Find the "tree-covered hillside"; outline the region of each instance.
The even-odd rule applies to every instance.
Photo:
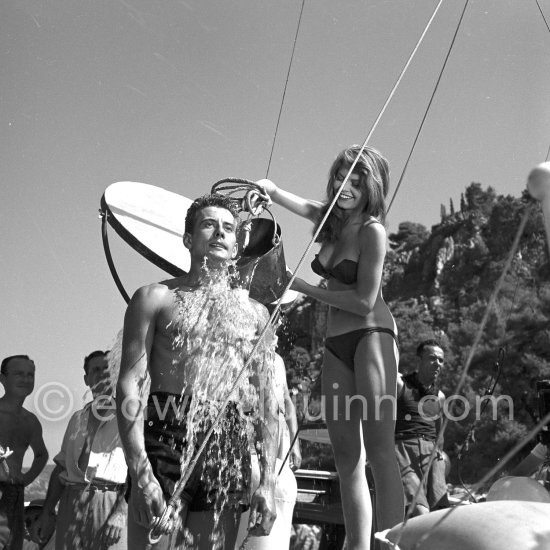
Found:
[[[415,366],[415,347],[422,338],[435,337],[442,341],[446,354],[446,366],[440,377],[441,388],[448,397],[455,394],[455,388],[476,337],[481,336],[464,386],[460,393],[468,400],[470,413],[463,420],[450,422],[446,432],[445,448],[453,463],[451,480],[476,481],[502,457],[528,430],[536,419],[535,381],[550,377],[550,269],[542,216],[539,205],[532,202],[526,193],[520,198],[497,195],[491,187],[484,189],[480,183],[473,183],[466,188],[456,211],[451,200],[449,208],[441,207],[441,222],[429,230],[422,225],[410,222],[400,223],[397,233],[389,235],[390,249],[387,256],[384,280],[384,295],[398,324],[400,345],[400,371],[405,372]],[[289,313],[281,341],[289,376],[289,384],[295,391],[301,416],[306,417],[301,403],[306,395],[310,413],[318,412],[319,381],[326,307],[304,298]],[[497,296],[496,303],[485,329],[480,334],[480,324],[504,268],[523,214],[529,204],[531,212],[509,271]],[[479,399],[495,385],[493,397],[498,398],[498,407],[490,403],[483,409]],[[463,404],[456,398],[450,412],[456,418],[461,417]],[[321,463],[331,459],[324,449],[315,449],[323,455]],[[469,431],[468,446],[464,445]]]

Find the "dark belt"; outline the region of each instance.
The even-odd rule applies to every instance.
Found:
[[[67,485],[70,487],[75,487],[80,489],[83,491],[112,491],[121,492],[125,491],[126,487],[125,483],[120,484],[112,482],[108,482],[100,480],[93,480],[89,483],[71,483]]]
[[[423,439],[423,440],[431,442],[435,442],[436,440],[437,439],[423,434],[395,434],[395,440],[398,441],[406,441],[418,439]]]

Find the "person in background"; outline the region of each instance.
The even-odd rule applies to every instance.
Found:
[[[318,229],[338,191],[342,190],[318,236],[321,247],[311,265],[312,270],[327,281],[326,288],[309,284],[299,278],[295,279],[292,289],[329,305],[322,374],[322,391],[326,405],[326,421],[340,483],[341,496],[349,550],[363,550],[370,547],[372,523],[372,506],[365,471],[365,455],[371,467],[376,487],[377,529],[384,530],[402,521],[404,514],[403,490],[394,449],[394,421],[393,406],[395,398],[398,356],[396,323],[382,295],[382,276],[387,244],[385,221],[385,199],[389,186],[389,167],[385,158],[374,148],[355,146],[343,150],[332,164],[326,189],[328,198],[323,202],[303,198],[279,187],[269,180],[261,180],[257,183],[273,202],[311,221]]]
[[[412,516],[422,515],[431,511],[449,506],[445,476],[446,461],[441,449],[437,449],[435,458],[428,472],[429,460],[437,445],[441,413],[445,399],[443,392],[437,388],[437,378],[444,363],[444,352],[440,344],[432,339],[419,343],[416,352],[418,361],[416,370],[408,374],[399,374],[397,382],[398,393],[397,400],[397,413],[395,433],[395,449],[399,465],[408,506],[412,503],[413,498],[425,475],[427,476],[418,495]]]
[[[38,527],[38,537],[41,542],[48,540],[56,528],[56,550],[127,550],[127,505],[125,499],[127,468],[118,430],[112,393],[113,389],[109,383],[108,351],[96,350],[84,358],[84,381],[92,392],[93,400],[72,416],[65,432],[60,452],[54,457],[55,467],[51,474],[44,504]],[[56,518],[55,510],[59,502],[59,507]]]
[[[55,530],[48,540],[42,541],[38,539],[37,531],[45,499],[35,499],[26,504],[24,512],[25,532],[25,539],[23,545],[23,550],[55,550]]]
[[[23,407],[24,401],[33,391],[35,380],[35,363],[26,355],[14,355],[3,359],[0,369],[0,380],[6,393],[0,398],[0,548],[7,550],[20,550],[23,544],[24,532],[24,487],[28,485],[40,474],[48,460],[48,453],[44,443],[41,424],[35,415]],[[23,474],[22,465],[24,456],[29,446],[35,455],[29,469]]]

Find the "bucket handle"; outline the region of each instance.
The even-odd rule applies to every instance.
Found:
[[[212,185],[211,192],[213,194],[222,192],[220,191],[231,191],[226,195],[230,197],[231,195],[241,191],[247,191],[244,197],[240,199],[231,199],[237,203],[241,211],[246,211],[257,217],[266,206],[267,202],[263,201],[254,207],[251,202],[252,197],[255,193],[261,197],[264,193],[262,187],[250,180],[232,177],[220,180]],[[232,185],[222,185],[229,182]]]
[[[252,198],[255,193],[261,197],[264,193],[263,188],[251,180],[240,178],[230,177],[218,181],[214,183],[211,189],[211,194],[224,194],[220,191],[230,191],[226,195],[229,197],[234,194],[239,192],[246,191],[245,196],[239,199],[237,198],[232,199],[238,206],[241,211],[249,212],[250,215],[256,217],[260,215],[265,210],[272,218],[274,225],[274,234],[272,240],[273,246],[277,246],[281,240],[277,232],[277,223],[273,214],[267,206],[266,201],[261,201],[256,206],[252,205]]]

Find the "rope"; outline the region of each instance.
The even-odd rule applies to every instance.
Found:
[[[478,418],[474,419],[470,426],[462,444],[457,451],[457,476],[462,487],[469,496],[472,502],[477,502],[474,496],[465,484],[461,474],[460,464],[464,453],[468,451],[470,443],[474,441],[473,437],[474,431],[486,408],[488,405],[489,399],[484,400],[479,412]],[[497,359],[494,363],[493,369],[497,372],[492,375],[487,388],[481,397],[491,396],[494,394],[502,372],[502,363],[505,357],[505,352],[502,346],[499,349]],[[510,314],[513,307],[513,303],[510,308]]]
[[[460,484],[470,497],[471,502],[477,502],[474,496],[466,486],[462,478],[460,468],[461,461],[464,453],[468,451],[470,443],[473,439],[473,433],[489,401],[485,400],[480,410],[479,417],[473,421],[464,440],[457,453],[457,474]],[[503,338],[497,354],[497,358],[494,363],[494,369],[496,373],[492,374],[489,382],[488,387],[483,396],[493,395],[502,374],[507,382],[503,369],[503,364],[506,357],[506,352],[505,347],[506,343]],[[516,283],[512,299],[504,326],[508,325],[512,313],[515,306],[518,288],[520,283],[519,274],[516,274]]]
[[[291,453],[294,446],[299,435],[299,430],[297,430],[292,440],[289,448],[279,470],[278,475],[279,476],[280,476],[287,461]]]
[[[547,29],[550,34],[550,27],[548,22],[540,5],[539,0],[535,0],[540,13]],[[546,155],[545,163],[549,159],[550,155],[550,144]]]
[[[498,280],[490,299],[479,327],[473,344],[470,350],[461,376],[454,391],[454,395],[458,395],[465,383],[469,369],[480,342],[490,315],[494,307],[498,295],[510,268],[522,235],[532,210],[532,204],[528,204],[526,208],[517,230],[515,237],[503,270]],[[398,533],[396,544],[399,544],[404,529],[413,511],[423,484],[426,482],[429,471],[435,459],[439,446],[443,440],[443,436],[449,420],[447,416],[445,416],[442,423],[437,442],[432,452],[421,481],[414,495],[403,522]]]
[[[300,27],[305,4],[305,0],[302,0],[302,4],[293,45],[290,61],[287,73],[280,107],[279,111],[274,135],[265,177],[268,178],[271,163],[276,141],[278,130],[283,108],[288,83],[293,60]]]
[[[414,140],[402,172],[386,212],[389,212],[398,192],[400,188],[413,153],[429,111],[440,83],[443,73],[445,69],[461,25],[469,0],[466,0],[465,4],[453,37],[443,64],[430,99],[426,109],[419,128]]]
[[[546,19],[542,9],[538,0],[536,0],[536,3],[540,12],[544,22],[549,32],[550,32],[550,28],[548,23]]]

